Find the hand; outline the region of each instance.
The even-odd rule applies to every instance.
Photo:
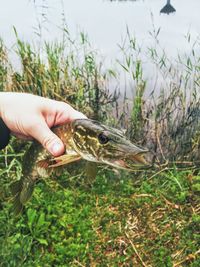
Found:
[[[58,156],[64,153],[64,145],[60,139],[50,130],[51,127],[68,122],[72,121],[79,118],[87,118],[83,114],[79,112],[74,109],[69,105],[65,103],[29,94],[24,93],[20,93],[0,92],[0,116],[4,122],[14,135],[20,138],[33,138],[37,140],[54,156]]]

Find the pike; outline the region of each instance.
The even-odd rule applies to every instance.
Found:
[[[91,162],[104,163],[113,167],[133,171],[143,166],[149,166],[143,155],[149,151],[135,145],[125,137],[123,132],[117,129],[105,125],[96,121],[88,119],[77,119],[69,123],[55,127],[52,130],[62,141],[65,145],[65,153],[58,157],[51,156],[39,143],[33,142],[29,149],[25,154],[22,166],[22,174],[21,179],[11,184],[11,191],[14,197],[14,201],[13,210],[15,215],[19,215],[25,205],[31,197],[33,193],[35,183],[38,178],[47,176],[46,170],[52,170],[57,167],[81,160],[82,159]]]

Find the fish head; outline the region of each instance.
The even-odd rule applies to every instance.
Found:
[[[74,147],[77,153],[81,155],[82,158],[91,161],[103,163],[113,166],[113,167],[130,170],[134,170],[140,167],[145,165],[149,165],[146,161],[144,157],[148,150],[141,148],[133,143],[125,137],[123,132],[119,130],[105,125],[93,120],[85,119],[79,119],[74,121],[72,125],[73,133],[73,139]]]

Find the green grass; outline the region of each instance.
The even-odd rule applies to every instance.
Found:
[[[66,186],[62,187],[54,181],[42,181],[38,184],[32,199],[28,204],[22,216],[18,219],[14,219],[9,211],[11,207],[8,191],[6,189],[11,177],[5,177],[3,187],[7,194],[2,198],[0,216],[0,234],[1,238],[0,259],[0,266],[199,266],[199,244],[200,240],[199,229],[200,218],[199,185],[200,177],[194,175],[188,171],[181,172],[167,171],[150,178],[144,175],[132,176],[124,172],[114,175],[112,171],[100,171],[93,184],[88,184],[81,179],[85,178],[80,176],[76,185],[65,173],[57,179],[61,185],[63,181]]]

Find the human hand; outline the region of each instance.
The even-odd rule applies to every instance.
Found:
[[[4,122],[13,134],[20,138],[33,138],[37,140],[54,156],[58,156],[64,153],[64,145],[57,135],[54,134],[50,129],[51,127],[68,122],[72,121],[79,118],[86,118],[86,116],[72,108],[71,106],[63,102],[53,100],[30,94],[24,93],[0,92],[0,116]]]

